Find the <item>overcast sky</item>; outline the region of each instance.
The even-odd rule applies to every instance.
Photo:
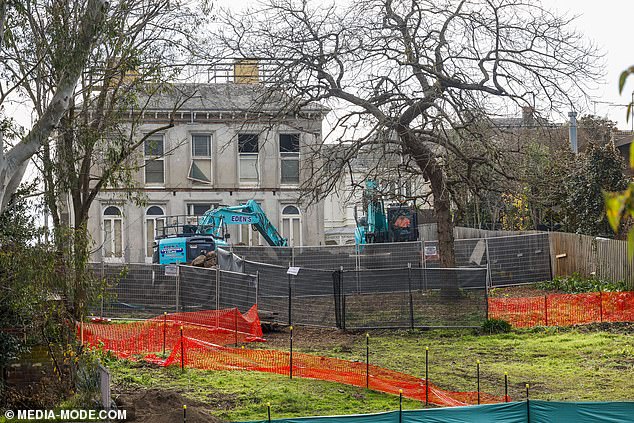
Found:
[[[577,111],[583,114],[591,113],[607,117],[617,122],[620,129],[632,129],[633,119],[626,123],[626,104],[631,101],[634,88],[634,74],[625,87],[623,97],[618,94],[618,79],[621,72],[628,67],[634,65],[634,38],[632,34],[632,20],[634,16],[634,0],[543,0],[544,6],[566,13],[578,16],[576,23],[577,29],[595,42],[604,53],[605,72],[600,88],[593,93],[593,101],[587,105],[580,105]],[[30,119],[27,113],[19,106],[15,108],[6,104],[7,114],[16,117],[19,123],[28,126]],[[216,0],[215,4],[220,7],[240,8],[255,2],[244,0]]]
[[[577,28],[597,43],[605,55],[605,71],[604,82],[599,90],[595,93],[596,101],[591,107],[596,107],[596,115],[607,116],[618,123],[619,129],[631,129],[632,121],[626,123],[626,104],[631,100],[634,89],[634,75],[625,86],[623,96],[618,95],[618,79],[621,72],[628,67],[634,65],[634,38],[632,34],[632,20],[634,16],[634,0],[544,0],[543,5],[553,7],[560,11],[578,15]]]
[[[631,100],[634,89],[634,74],[625,87],[623,96],[618,95],[618,79],[621,72],[628,67],[634,65],[634,39],[632,32],[634,13],[634,0],[542,0],[543,6],[568,14],[577,16],[576,25],[578,30],[596,43],[604,54],[605,71],[602,83],[597,91],[593,93],[593,102],[587,105],[580,105],[577,111],[583,114],[591,113],[606,117],[617,122],[620,129],[632,129],[632,120],[626,123],[626,105]],[[224,8],[240,8],[256,2],[245,0],[216,0],[215,4]]]

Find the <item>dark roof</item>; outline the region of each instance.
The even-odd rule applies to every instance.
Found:
[[[175,84],[157,93],[152,94],[145,108],[146,111],[169,111],[174,109],[175,105],[179,105],[178,110],[185,110],[217,112],[278,112],[285,109],[291,111],[293,107],[291,99],[278,92],[272,92],[263,84],[214,83],[212,84]],[[327,112],[329,109],[317,103],[302,107],[301,112]],[[144,105],[148,98],[148,94],[139,96],[139,104]]]
[[[614,131],[613,134],[613,138],[614,144],[616,147],[620,147],[625,145],[632,144],[634,140],[634,131]]]

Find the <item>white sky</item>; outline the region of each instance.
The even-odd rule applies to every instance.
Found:
[[[626,123],[626,105],[631,101],[634,88],[634,74],[630,78],[623,91],[623,96],[618,95],[618,79],[621,72],[630,66],[634,65],[634,38],[632,34],[634,11],[634,0],[542,0],[542,4],[547,8],[551,9],[578,17],[576,21],[576,29],[597,44],[601,51],[605,54],[604,59],[605,66],[603,79],[598,90],[592,93],[593,102],[588,105],[580,105],[577,111],[581,114],[594,114],[606,117],[617,122],[620,129],[632,129],[632,119]],[[241,0],[216,0],[215,5],[224,8],[242,8],[247,5],[253,5],[257,1]],[[565,117],[568,111],[561,111]],[[331,0],[338,2],[342,0]]]
[[[592,93],[592,103],[580,105],[577,111],[583,114],[591,113],[607,117],[617,122],[620,129],[633,129],[634,120],[626,121],[626,105],[632,98],[634,90],[634,74],[628,81],[621,97],[618,93],[618,79],[621,72],[628,67],[634,65],[634,37],[632,37],[632,18],[634,14],[634,0],[542,0],[542,4],[546,7],[573,15],[578,15],[576,26],[578,30],[596,43],[605,55],[604,60],[605,66],[603,78],[598,89]],[[14,117],[21,125],[30,126],[31,117],[22,106],[13,106],[5,104],[6,114]],[[215,0],[215,6],[219,7],[242,8],[257,2],[246,0]],[[565,117],[568,111],[561,111]]]
[[[576,23],[577,29],[595,42],[605,54],[605,73],[601,87],[594,95],[596,102],[588,112],[607,117],[618,122],[619,129],[632,129],[632,120],[626,123],[626,104],[631,101],[634,88],[634,74],[628,81],[623,91],[623,96],[618,95],[618,79],[621,72],[630,66],[634,65],[634,37],[632,37],[632,19],[634,15],[634,0],[544,0],[543,5],[579,16]],[[597,111],[592,110],[595,105]]]

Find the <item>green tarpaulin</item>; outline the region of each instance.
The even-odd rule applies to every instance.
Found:
[[[516,402],[464,407],[437,408],[421,410],[406,410],[400,417],[398,411],[374,414],[358,415],[330,416],[277,419],[271,423],[442,423],[483,423],[487,422],[504,423],[563,423],[567,422],[578,423],[634,423],[634,402],[555,402],[532,400],[528,403],[524,402]],[[257,423],[267,423],[265,419]]]

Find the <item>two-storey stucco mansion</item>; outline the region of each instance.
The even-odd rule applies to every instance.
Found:
[[[257,83],[240,83],[234,81],[225,83],[181,85],[178,92],[187,94],[186,100],[175,111],[173,94],[161,94],[150,99],[143,111],[142,125],[135,135],[139,137],[172,121],[173,126],[148,138],[140,150],[138,160],[141,165],[135,175],[137,190],[143,199],[143,205],[125,200],[124,189],[104,189],[90,210],[89,229],[95,246],[93,261],[151,262],[153,238],[163,226],[170,223],[166,217],[176,215],[199,216],[212,207],[237,205],[252,199],[260,204],[271,221],[289,241],[289,245],[320,245],[324,243],[324,220],[323,203],[304,208],[300,200],[301,194],[299,188],[303,179],[308,177],[305,164],[309,145],[321,142],[321,124],[325,109],[318,105],[302,109],[302,113],[280,119],[275,102],[254,107],[263,88]],[[258,234],[247,225],[229,226],[230,242],[250,245],[266,245]],[[273,112],[278,114],[275,120],[269,119]]]

